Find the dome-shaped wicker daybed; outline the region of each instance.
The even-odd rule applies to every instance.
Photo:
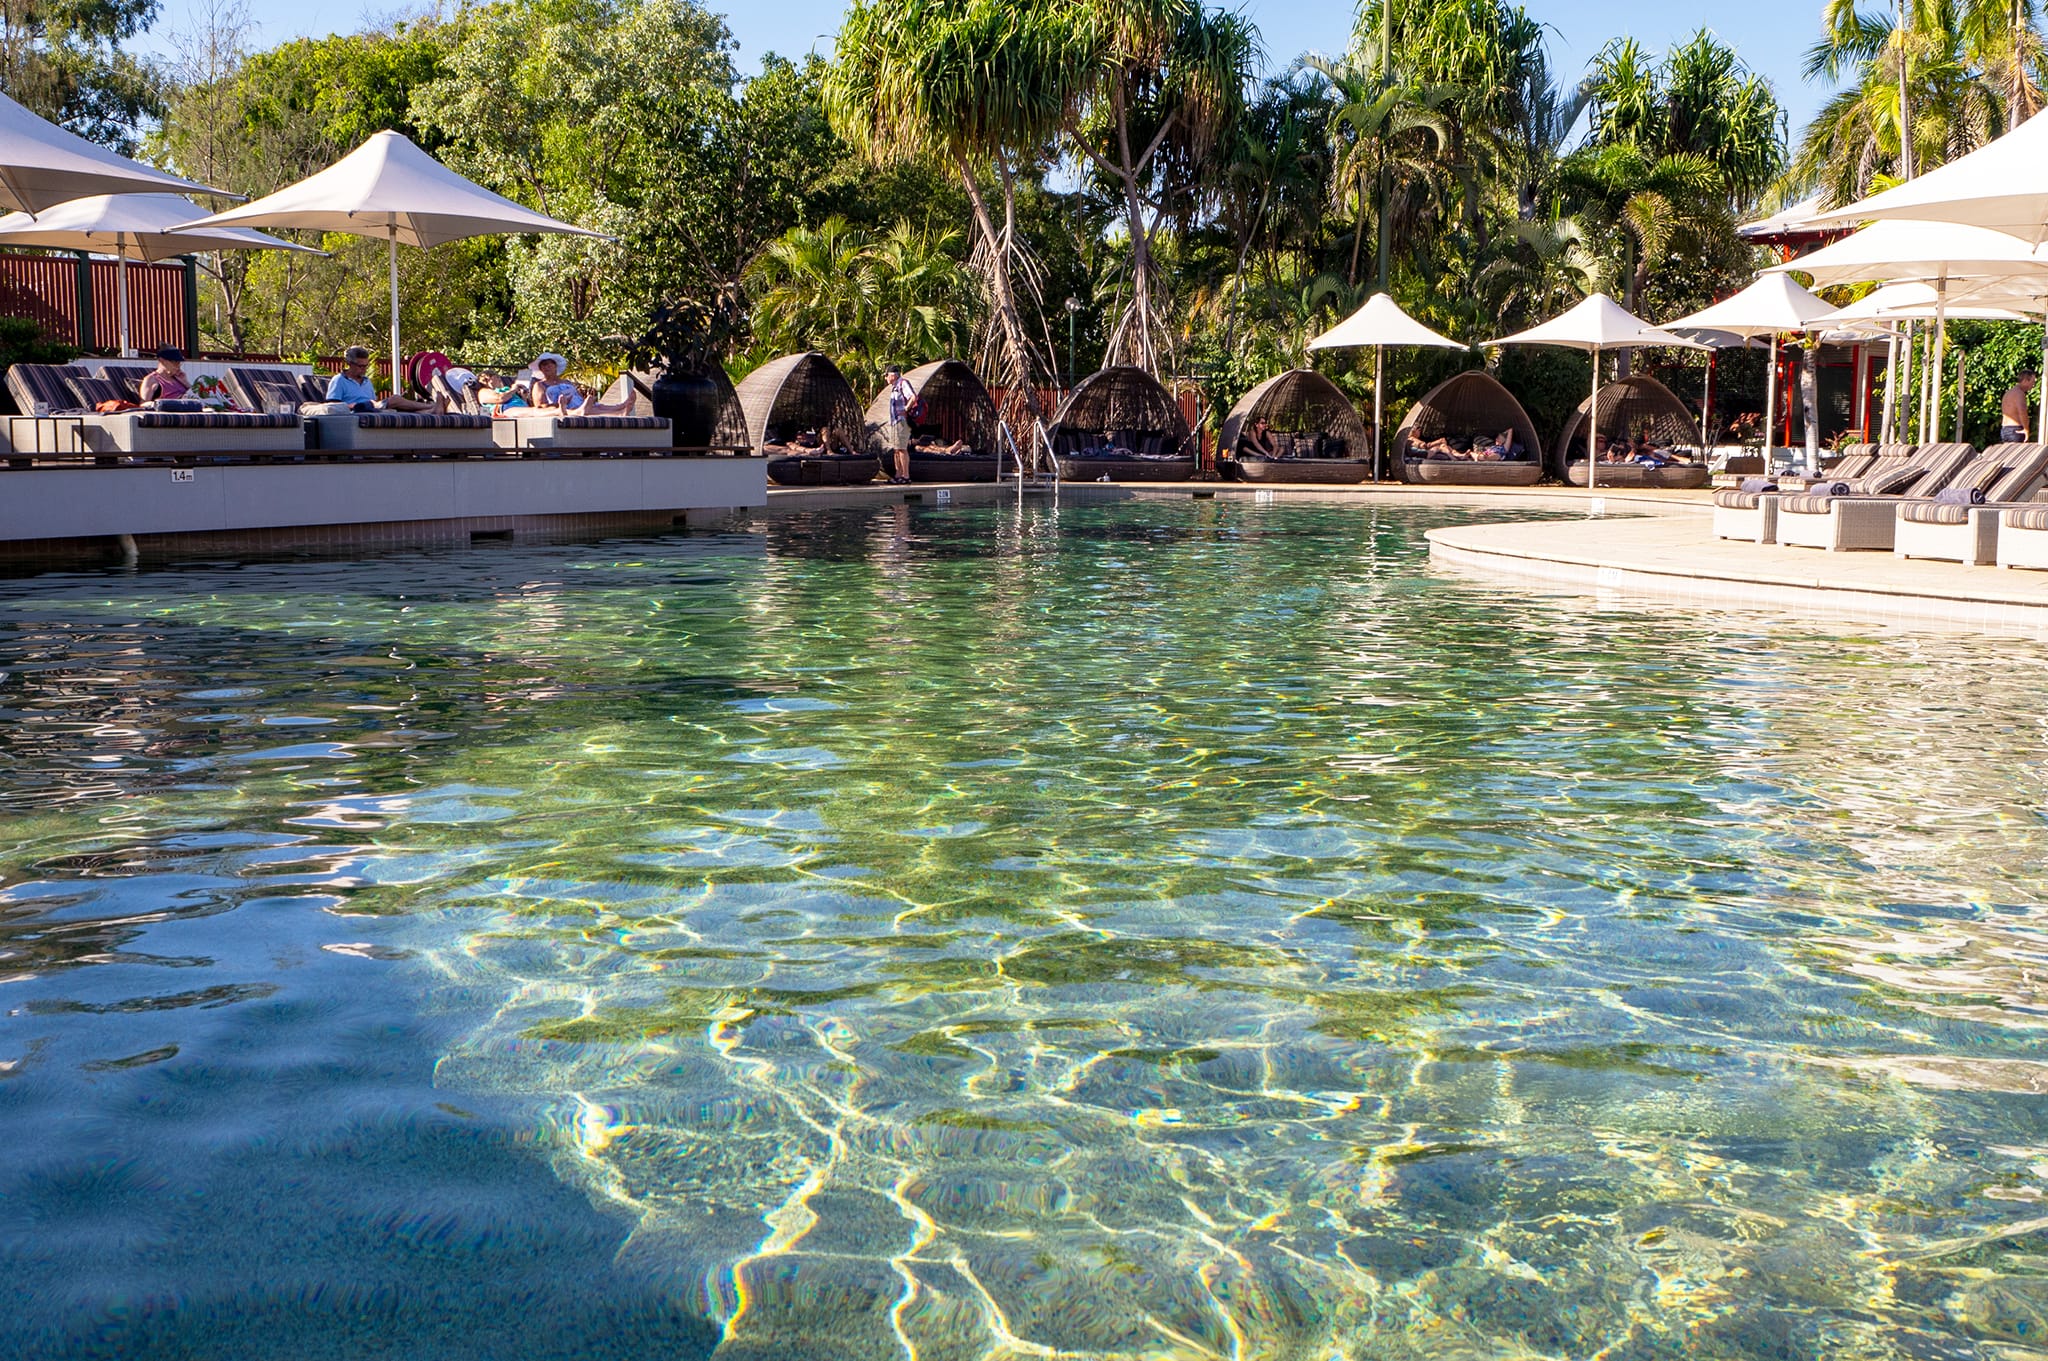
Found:
[[[1221,427],[1219,466],[1224,476],[1251,482],[1339,484],[1362,483],[1370,473],[1372,454],[1369,432],[1349,398],[1323,375],[1308,369],[1293,369],[1265,380],[1246,393],[1229,411]],[[1256,420],[1268,422],[1267,436],[1275,448],[1275,457],[1249,451],[1243,442]]]
[[[1658,380],[1639,372],[1603,384],[1600,389],[1598,435],[1617,441],[1643,435],[1651,446],[1667,454],[1683,451],[1687,460],[1658,466],[1633,461],[1601,462],[1596,485],[1618,489],[1635,487],[1694,488],[1709,486],[1712,476],[1704,461],[1697,458],[1700,429],[1682,401]],[[1573,485],[1587,486],[1586,444],[1587,415],[1592,398],[1589,393],[1567,421],[1555,446],[1556,457],[1566,463],[1565,476]]]
[[[1197,467],[1189,428],[1174,398],[1151,375],[1136,367],[1118,366],[1091,374],[1072,389],[1047,431],[1064,479],[1076,481],[1175,481],[1191,479]]]
[[[1404,482],[1455,485],[1527,486],[1542,479],[1542,446],[1529,415],[1512,394],[1493,377],[1480,369],[1460,372],[1431,390],[1410,409],[1391,441],[1391,456]],[[1509,428],[1514,432],[1510,458],[1484,461],[1422,449],[1423,442],[1442,440],[1454,445],[1482,444]]]
[[[946,358],[905,372],[902,378],[918,396],[923,412],[913,421],[909,473],[912,482],[987,482],[997,480],[1000,415],[986,386],[965,362]],[[886,385],[866,410],[865,425],[866,446],[887,462],[882,433],[889,417],[889,395]],[[945,447],[961,443],[968,447],[957,453],[942,452]]]
[[[745,418],[749,443],[767,458],[767,477],[781,485],[839,485],[871,482],[881,468],[872,452],[831,453],[806,451],[790,442],[801,434],[831,428],[835,441],[856,452],[863,442],[860,406],[842,374],[827,356],[814,351],[779,357],[752,371],[735,388]]]

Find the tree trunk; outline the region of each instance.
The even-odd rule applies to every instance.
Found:
[[[1123,187],[1128,230],[1131,239],[1133,296],[1132,317],[1137,331],[1135,352],[1131,356],[1141,368],[1156,375],[1151,288],[1153,270],[1147,230],[1137,184],[1138,169],[1133,162],[1126,105],[1120,85],[1114,92],[1119,158],[1116,168]]]
[[[1025,416],[1035,422],[1042,414],[1034,381],[1037,371],[1031,344],[1016,305],[1010,270],[1008,234],[997,229],[968,160],[956,156],[955,165],[971,205],[977,226],[987,247],[989,261],[986,274],[998,336],[1008,362],[1012,401],[1021,403]]]

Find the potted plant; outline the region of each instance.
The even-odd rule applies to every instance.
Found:
[[[727,285],[709,304],[690,298],[667,299],[653,310],[647,330],[627,348],[630,366],[651,375],[648,385],[654,413],[671,420],[675,446],[703,448],[714,443],[724,393],[730,386],[723,381],[722,361],[746,331],[746,313],[736,289]]]

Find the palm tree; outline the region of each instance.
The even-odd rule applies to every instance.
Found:
[[[1402,217],[1415,218],[1421,203],[1434,195],[1441,168],[1440,156],[1451,136],[1450,122],[1441,111],[1453,92],[1445,87],[1422,88],[1400,82],[1388,84],[1351,62],[1309,57],[1306,63],[1329,79],[1332,95],[1331,133],[1335,160],[1330,185],[1332,206],[1349,213],[1354,223],[1347,282],[1356,284],[1364,229],[1370,220],[1377,223],[1376,271],[1378,287],[1385,291],[1396,246],[1395,223]]]
[[[745,281],[754,306],[755,338],[778,351],[817,347],[844,363],[870,367],[877,344],[875,325],[878,281],[867,257],[870,241],[866,234],[851,227],[844,217],[833,215],[815,228],[796,227],[769,244],[749,267]]]

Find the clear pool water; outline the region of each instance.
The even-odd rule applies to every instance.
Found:
[[[752,533],[44,576],[0,584],[0,1353],[10,1356],[960,1358],[2018,1358],[2048,1356],[2048,839],[2042,832],[2048,645],[1596,601],[1429,572],[1421,532],[1461,511],[1157,500],[1122,504],[814,512],[762,520]]]

